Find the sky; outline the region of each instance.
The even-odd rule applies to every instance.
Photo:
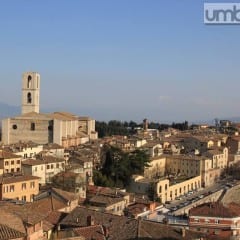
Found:
[[[204,1],[197,0],[48,0],[0,0],[0,76],[1,90],[0,101],[15,106],[21,106],[21,81],[22,73],[28,71],[35,71],[41,74],[41,91],[40,96],[41,110],[60,111],[67,111],[105,121],[113,119],[141,121],[146,117],[149,121],[168,122],[187,121],[191,122],[226,118],[239,116],[240,88],[239,74],[240,60],[240,25],[205,25],[203,21],[203,7]],[[210,2],[237,2],[220,0]]]

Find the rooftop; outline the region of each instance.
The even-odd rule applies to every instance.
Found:
[[[0,182],[3,184],[9,184],[19,182],[30,181],[37,180],[41,179],[39,177],[28,175],[23,175],[19,173],[13,173],[9,174],[11,173],[8,174],[0,175]]]
[[[203,216],[212,217],[225,218],[229,218],[240,217],[240,205],[235,203],[231,203],[226,206],[219,202],[214,202],[212,203],[205,203],[194,208],[190,210],[189,216]]]
[[[0,149],[0,159],[12,159],[21,158],[21,156],[17,155],[7,151]]]

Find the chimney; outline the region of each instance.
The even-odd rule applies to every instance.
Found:
[[[87,217],[87,226],[93,226],[94,224],[94,218],[90,215],[88,216]]]
[[[182,237],[185,238],[186,236],[186,231],[184,227],[181,229],[182,233]]]
[[[102,226],[103,228],[104,235],[106,239],[109,239],[109,228],[106,226],[104,225]]]

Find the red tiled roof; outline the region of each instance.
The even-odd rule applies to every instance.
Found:
[[[45,214],[47,215],[53,211],[62,209],[66,207],[67,205],[60,200],[57,199],[52,196],[48,196],[48,197],[35,201],[28,207],[34,211],[35,210],[36,210],[40,213]]]
[[[52,188],[52,190],[65,199],[69,201],[72,201],[78,199],[78,196],[74,193],[62,190],[58,188]]]
[[[23,161],[22,160],[22,165],[31,165],[29,166],[42,165],[46,163],[42,160],[39,160],[35,159],[37,160],[33,159],[27,159]]]
[[[215,203],[205,203],[196,207],[191,209],[189,215],[190,216],[206,216],[210,217],[229,218],[240,217],[240,205],[239,205],[235,203],[229,203],[227,207],[222,204],[223,203],[217,202],[213,202]]]
[[[21,220],[20,222],[28,223],[29,224],[33,225],[43,220],[46,215],[46,213],[42,213],[37,210],[39,209],[32,209],[31,206],[32,204],[30,203],[22,205],[14,204],[16,203],[5,202],[1,202],[0,209],[0,211],[2,211],[6,212],[15,216],[15,219],[19,219]],[[14,226],[16,229],[17,224],[12,222],[11,227]],[[3,216],[3,224],[5,220],[6,221],[5,214]]]
[[[21,158],[21,156],[19,156],[10,152],[2,150],[0,150],[0,159],[11,159],[15,158],[13,159],[17,158]]]
[[[3,224],[0,224],[0,239],[2,240],[6,240],[22,238],[26,236],[26,233],[20,232],[15,229],[14,230],[14,226],[12,227],[7,226]]]
[[[48,231],[54,228],[54,225],[49,222],[45,220],[43,220],[43,231]]]
[[[0,182],[4,184],[8,184],[12,183],[21,182],[30,181],[40,179],[39,177],[28,175],[19,175],[11,174],[7,174],[5,175],[0,175]]]
[[[95,226],[90,226],[78,228],[74,228],[73,231],[73,232],[79,236],[81,236],[85,237],[86,240],[93,240],[91,239],[98,240],[105,240],[104,232],[102,226],[100,225],[93,225]]]
[[[57,225],[66,215],[66,213],[61,212],[57,211],[53,211],[44,219],[54,225]]]
[[[9,209],[3,209],[1,206],[0,211],[0,225],[7,227],[8,227],[15,230],[15,231],[20,232],[25,234],[26,233],[24,225],[22,219],[14,212],[9,211]],[[1,237],[0,239],[2,239]]]

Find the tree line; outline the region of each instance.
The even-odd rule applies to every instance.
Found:
[[[137,123],[133,121],[128,121],[130,122],[124,121],[112,120],[108,122],[102,121],[96,121],[96,125],[95,126],[99,136],[101,138],[105,136],[120,135],[124,135],[128,136],[129,135],[135,134],[137,130],[135,129],[139,128],[143,127],[142,123]],[[189,122],[185,121],[181,123],[177,123],[173,122],[172,124],[163,124],[156,122],[149,122],[148,124],[148,128],[151,129],[157,129],[160,131],[170,128],[170,127],[173,128],[181,130],[186,130],[189,128],[188,123]]]

